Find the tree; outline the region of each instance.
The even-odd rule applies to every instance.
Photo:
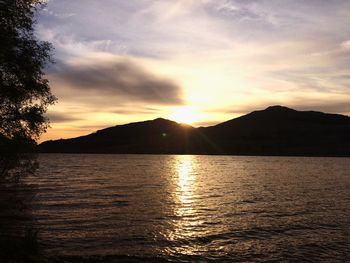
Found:
[[[5,262],[27,262],[32,261],[30,257],[35,251],[33,244],[36,244],[35,230],[30,227],[28,231],[19,227],[24,222],[17,222],[13,215],[19,213],[23,216],[25,204],[32,198],[24,198],[32,191],[27,191],[28,186],[24,189],[18,181],[24,175],[34,172],[37,164],[32,152],[38,138],[47,128],[48,122],[44,115],[48,106],[54,103],[56,99],[51,93],[48,82],[44,77],[43,69],[50,60],[51,47],[49,43],[37,40],[34,33],[35,12],[44,4],[44,0],[0,0],[0,213],[0,259]]]
[[[48,80],[44,78],[43,68],[45,67],[46,63],[51,62],[50,56],[51,44],[37,40],[34,34],[35,14],[39,7],[44,4],[44,0],[0,0],[0,115],[0,179],[3,179],[12,170],[21,164],[28,167],[28,158],[23,154],[29,151],[39,137],[48,128],[48,121],[44,115],[48,106],[54,103],[56,99],[51,93]],[[18,176],[18,171],[11,174]]]

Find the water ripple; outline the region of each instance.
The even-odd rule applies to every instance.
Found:
[[[63,260],[75,258],[76,262],[86,257],[97,262],[109,262],[113,260],[185,262],[200,261],[243,262],[275,261],[344,262],[350,258],[350,158],[233,157],[227,156],[79,155],[40,155],[41,167],[37,177],[28,178],[28,183],[37,187],[37,194],[33,201],[33,214],[40,232],[40,241],[48,253],[60,253]]]

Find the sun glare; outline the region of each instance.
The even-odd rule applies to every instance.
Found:
[[[170,119],[171,119],[178,122],[187,124],[191,124],[202,119],[203,119],[203,114],[197,111],[194,107],[189,106],[185,106],[183,107],[179,107],[173,110],[173,111],[170,115]]]

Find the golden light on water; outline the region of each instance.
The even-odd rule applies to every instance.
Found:
[[[173,227],[167,237],[171,240],[181,240],[190,238],[198,234],[196,231],[197,227],[201,222],[198,218],[195,202],[197,187],[197,180],[195,156],[185,155],[180,156],[175,156],[174,165],[175,172],[174,177],[174,191],[173,200],[175,204],[173,213],[176,219],[173,222]],[[190,254],[194,248],[184,246],[174,248],[178,252]]]
[[[176,193],[177,197],[180,202],[181,205],[186,207],[190,206],[193,201],[193,193],[195,185],[196,177],[194,163],[194,156],[186,155],[182,155],[184,156],[177,156],[177,162],[176,166],[177,174],[177,186]]]

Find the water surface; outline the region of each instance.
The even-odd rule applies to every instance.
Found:
[[[134,256],[147,259],[154,258],[176,261],[208,260],[237,261],[297,260],[322,261],[346,261],[350,254],[350,158],[258,157],[167,155],[85,155],[49,154],[40,156],[41,167],[36,178],[28,178],[30,183],[35,185],[38,192],[33,202],[33,212],[36,226],[40,231],[40,242],[49,253],[83,256],[96,255]]]

